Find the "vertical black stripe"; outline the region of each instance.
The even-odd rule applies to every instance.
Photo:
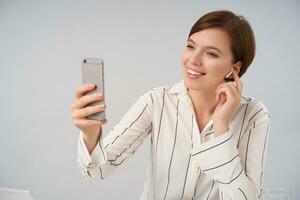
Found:
[[[246,200],[248,200],[245,194],[242,190],[241,188],[238,188],[241,192]]]
[[[264,142],[263,152],[262,156],[262,160],[261,164],[262,162],[261,167],[263,168],[264,154],[265,154],[266,146],[267,139],[268,135],[269,128],[269,124],[268,122],[267,127],[266,134]]]
[[[193,200],[195,198],[197,193],[196,192],[197,188],[201,175],[202,171],[200,169],[200,172],[194,189]]]
[[[214,185],[214,181],[215,183],[214,179],[212,182],[212,186],[207,197],[207,200],[209,200],[209,198],[213,189]]]
[[[153,158],[154,153],[153,138],[153,132],[151,135],[151,165],[152,163],[151,167],[151,171],[152,177],[151,182],[151,186],[153,186],[153,178],[154,170],[153,172],[154,168],[154,156]],[[149,198],[151,188],[148,188],[147,199],[150,199],[150,196]]]
[[[100,145],[100,141],[99,139],[99,144],[103,157],[104,161],[105,160],[105,156],[101,143]]]
[[[88,174],[82,166],[81,169],[87,178],[90,177],[92,179],[90,175],[88,175]]]
[[[164,200],[165,200],[168,192],[170,179],[170,173],[172,161],[174,153],[175,146],[177,137],[177,133],[178,121],[178,112],[179,98],[177,101],[177,108],[176,123],[175,134],[175,138],[174,140],[172,152],[171,157],[169,164],[168,175],[168,179],[166,191],[164,196]]]
[[[245,171],[245,175],[248,176],[247,173],[247,158],[249,146],[249,144],[251,132],[252,128],[251,130],[250,128],[247,142],[246,150],[245,161],[245,168],[244,166]]]
[[[151,171],[152,177],[151,182],[152,180],[151,184],[153,187],[153,181],[154,167],[154,153],[153,138],[153,134],[151,134],[151,163],[152,161]],[[149,196],[149,195],[151,188],[150,189],[149,187],[148,192],[147,198],[150,199]]]
[[[192,146],[191,146],[193,149],[193,116],[192,114],[192,119],[191,132],[191,136]]]
[[[184,195],[185,189],[187,178],[189,167],[191,158],[191,154],[190,154],[187,167],[185,178],[183,189],[182,196],[181,194],[181,199],[183,199]],[[192,114],[192,118],[191,133],[191,144],[192,142],[191,147],[192,150],[193,146],[193,116]]]
[[[153,179],[153,183],[154,185],[153,184],[154,196],[153,194],[155,200],[155,184],[156,172],[157,160],[158,144],[160,132],[162,117],[164,109],[165,89],[164,87],[163,92],[163,99],[161,112],[159,124],[157,136],[156,140],[155,149],[156,149],[155,152],[155,161],[154,168]]]
[[[102,133],[102,129],[100,126],[99,131],[99,137],[100,137],[98,142],[102,153],[103,158],[105,161],[105,156],[101,143],[101,138],[103,137]]]
[[[185,190],[186,182],[189,168],[191,158],[191,154],[190,154],[187,167],[186,172],[184,183],[183,189],[181,197],[181,199],[183,199]]]
[[[260,199],[262,193],[262,189],[261,187],[260,192],[258,196],[258,199]]]
[[[243,119],[242,124],[239,135],[237,147],[238,148],[240,143],[240,139],[244,124],[245,120],[245,118],[247,111],[249,103],[248,105],[247,103],[245,110]]]
[[[101,167],[99,166],[100,173],[101,177],[101,179],[105,179],[103,177],[103,173]]]
[[[264,142],[263,153],[262,154],[261,169],[260,184],[260,188],[262,185],[262,181],[263,173],[263,169],[264,157],[266,149],[267,138],[268,136],[269,127],[269,123],[268,122],[267,127],[266,134]]]
[[[151,94],[152,93],[148,93],[150,94],[152,105],[153,103],[153,98]]]
[[[210,132],[213,128],[213,125],[215,124],[212,124],[210,128]]]

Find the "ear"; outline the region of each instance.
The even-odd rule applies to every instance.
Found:
[[[234,70],[238,73],[236,74],[239,74],[242,64],[242,63],[243,62],[240,61],[236,62],[233,66]]]

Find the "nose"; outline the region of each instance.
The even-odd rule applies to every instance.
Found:
[[[194,52],[191,56],[189,60],[189,61],[192,65],[199,66],[201,65],[201,56],[200,52]]]

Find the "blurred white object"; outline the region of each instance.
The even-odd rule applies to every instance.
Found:
[[[9,188],[1,188],[0,186],[0,199],[3,200],[34,200],[33,196],[30,191],[24,190],[15,189]]]
[[[291,195],[291,191],[287,189],[283,188],[267,188],[263,190],[263,200],[292,200]]]

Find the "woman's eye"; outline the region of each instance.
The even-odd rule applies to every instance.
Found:
[[[191,49],[194,48],[190,45],[186,45],[187,48]]]
[[[216,54],[209,52],[208,53],[209,55],[214,57],[218,57]]]

